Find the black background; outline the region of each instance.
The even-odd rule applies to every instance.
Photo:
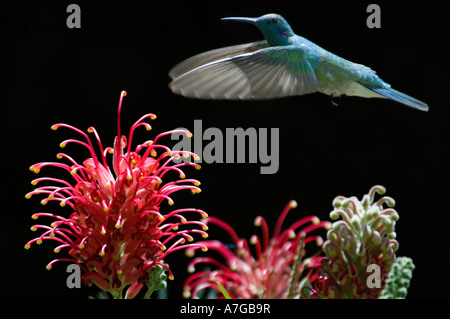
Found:
[[[121,90],[127,90],[122,113],[122,125],[125,129],[145,113],[152,112],[158,116],[150,133],[141,130],[135,141],[150,139],[157,133],[183,126],[193,131],[194,119],[203,120],[203,128],[218,127],[224,132],[227,127],[280,128],[280,168],[275,175],[259,175],[259,164],[204,164],[201,171],[186,169],[187,176],[202,181],[202,193],[195,195],[179,193],[174,195],[175,208],[195,206],[232,224],[240,236],[248,238],[261,230],[253,227],[253,219],[262,213],[268,221],[271,231],[278,215],[289,200],[294,199],[300,204],[288,217],[287,224],[312,213],[327,220],[333,198],[338,195],[363,197],[374,184],[384,185],[395,200],[400,219],[397,224],[398,256],[411,256],[416,266],[408,298],[449,298],[448,193],[450,135],[448,123],[449,115],[448,41],[449,29],[444,18],[450,7],[446,2],[434,5],[423,2],[377,1],[381,8],[381,29],[369,29],[366,25],[368,1],[275,1],[238,1],[143,1],[132,4],[107,1],[77,1],[81,8],[81,29],[67,29],[66,22],[68,1],[17,1],[3,5],[2,13],[3,89],[1,120],[2,153],[1,160],[2,187],[1,191],[0,248],[1,273],[0,296],[14,298],[85,298],[96,291],[88,288],[70,290],[66,286],[65,263],[57,264],[48,272],[44,266],[55,257],[51,242],[24,251],[23,245],[36,235],[28,229],[34,224],[30,216],[38,210],[68,215],[70,210],[60,208],[57,204],[41,206],[37,197],[27,200],[23,196],[32,189],[31,179],[51,175],[54,170],[44,170],[37,176],[28,170],[29,165],[42,161],[54,161],[61,141],[71,135],[65,130],[51,131],[50,126],[55,123],[66,123],[85,130],[91,125],[97,129],[104,145],[112,145],[116,130],[117,104]],[[168,88],[168,70],[177,63],[197,53],[230,45],[261,40],[262,36],[254,26],[219,20],[227,16],[259,16],[270,12],[282,14],[296,33],[349,60],[369,66],[395,88],[428,103],[431,111],[423,113],[386,100],[351,97],[333,98],[318,94],[267,101],[212,101],[188,99],[174,94]],[[176,276],[168,290],[170,298],[181,298],[181,285],[186,275],[187,257],[179,251],[166,258]],[[63,151],[81,161],[86,154],[74,145]],[[167,146],[175,143],[166,138]]]

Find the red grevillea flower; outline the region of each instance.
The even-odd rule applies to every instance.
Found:
[[[59,146],[63,147],[72,142],[86,147],[91,157],[86,159],[80,164],[66,154],[58,153],[56,158],[68,160],[69,164],[58,162],[44,162],[31,165],[30,170],[37,173],[46,166],[56,167],[68,172],[72,177],[72,182],[57,178],[44,177],[33,180],[33,185],[43,182],[52,182],[57,186],[42,186],[27,194],[26,199],[36,194],[44,194],[48,196],[40,202],[44,205],[50,201],[58,201],[61,206],[69,205],[73,212],[67,217],[42,212],[32,215],[33,220],[42,217],[54,219],[50,225],[34,225],[32,231],[43,230],[42,234],[25,245],[26,250],[33,243],[41,244],[43,240],[53,240],[60,244],[55,249],[55,254],[67,247],[70,258],[55,259],[46,266],[49,270],[54,263],[60,261],[68,261],[76,263],[85,271],[82,278],[86,284],[95,284],[104,291],[109,291],[115,298],[122,298],[124,290],[127,286],[126,298],[134,298],[148,280],[148,273],[155,265],[161,265],[169,271],[169,279],[174,277],[163,260],[170,253],[186,247],[207,248],[200,244],[187,244],[186,240],[191,242],[195,233],[207,237],[205,224],[199,221],[189,221],[181,214],[188,213],[196,213],[204,218],[208,215],[201,210],[192,208],[179,209],[163,214],[160,210],[161,202],[166,201],[172,206],[171,194],[180,190],[189,190],[193,193],[200,193],[199,182],[193,179],[185,179],[185,173],[180,169],[184,166],[193,166],[198,169],[200,165],[193,163],[174,164],[171,160],[189,156],[199,159],[194,153],[183,151],[175,151],[157,142],[161,137],[175,133],[184,133],[191,136],[188,130],[175,130],[157,135],[155,139],[136,146],[132,150],[132,141],[135,130],[143,125],[149,131],[152,127],[143,120],[156,118],[155,114],[146,114],[131,126],[128,137],[121,135],[120,118],[122,101],[127,92],[122,91],[119,102],[117,123],[118,131],[113,147],[104,148],[94,127],[88,127],[88,132],[94,134],[98,144],[99,157],[89,136],[81,130],[65,124],[54,124],[51,129],[67,128],[81,134],[82,140],[69,139],[62,142]],[[181,180],[166,182],[166,176],[175,171]],[[112,154],[112,169],[107,163],[107,154]]]
[[[330,223],[325,221],[321,221],[315,216],[306,217],[294,223],[282,232],[281,230],[283,222],[290,209],[297,206],[296,201],[291,201],[284,209],[278,219],[272,238],[269,238],[268,226],[264,218],[260,216],[255,219],[255,226],[262,226],[262,239],[255,235],[251,237],[250,244],[254,245],[255,257],[252,253],[247,241],[238,237],[230,225],[214,217],[208,217],[204,221],[221,227],[229,234],[235,247],[235,251],[231,250],[228,245],[216,240],[201,241],[211,251],[217,251],[224,259],[223,263],[213,257],[197,257],[191,261],[187,270],[192,273],[185,282],[183,296],[187,298],[191,297],[198,298],[198,293],[203,289],[210,288],[214,289],[220,293],[217,283],[222,285],[232,298],[255,299],[275,299],[294,298],[299,296],[302,273],[309,260],[304,258],[305,254],[305,244],[314,241],[320,246],[323,241],[322,237],[310,233],[317,229],[329,229]],[[206,264],[216,270],[205,270],[194,273],[196,268],[199,264]],[[192,247],[186,250],[187,254],[193,255],[197,247]]]

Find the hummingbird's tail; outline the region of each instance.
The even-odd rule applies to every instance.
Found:
[[[428,111],[429,108],[427,104],[410,96],[409,96],[394,89],[390,88],[370,88],[369,86],[369,89],[385,97],[414,108],[423,111]]]

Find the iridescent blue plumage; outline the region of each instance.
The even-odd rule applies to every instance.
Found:
[[[168,85],[173,92],[188,97],[216,99],[265,99],[319,92],[333,96],[348,95],[367,97],[387,98],[423,111],[429,110],[427,104],[391,88],[389,84],[380,79],[373,70],[363,65],[351,62],[327,51],[310,41],[295,34],[284,18],[276,14],[268,14],[258,18],[224,18],[223,20],[241,21],[253,24],[263,33],[265,40],[256,42],[213,50],[192,57],[175,66],[169,74],[173,81]]]

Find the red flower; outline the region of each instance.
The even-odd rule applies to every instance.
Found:
[[[192,273],[185,282],[184,297],[188,298],[192,296],[197,299],[200,290],[210,288],[220,292],[217,282],[223,285],[232,298],[242,298],[246,299],[257,298],[271,299],[280,298],[293,298],[298,296],[300,292],[300,285],[302,272],[309,261],[303,259],[305,252],[305,245],[313,240],[320,246],[323,241],[321,237],[316,235],[311,235],[312,231],[321,228],[329,229],[330,223],[321,221],[315,216],[306,217],[294,223],[285,230],[281,231],[283,222],[289,210],[297,205],[295,201],[291,201],[282,212],[277,221],[273,236],[269,238],[268,226],[264,218],[260,216],[255,219],[255,226],[262,226],[262,240],[255,235],[251,237],[250,244],[254,245],[256,256],[251,253],[247,240],[239,238],[230,225],[216,218],[211,217],[205,218],[206,222],[215,224],[225,230],[231,237],[235,251],[231,250],[227,244],[214,240],[200,242],[209,249],[218,252],[224,259],[224,263],[212,257],[197,257],[188,265],[188,271]],[[194,273],[195,267],[200,264],[207,264],[217,269],[214,270],[205,270]],[[192,255],[197,248],[193,247],[185,251]]]
[[[161,265],[169,271],[169,279],[174,277],[163,260],[169,253],[186,247],[207,248],[200,244],[186,244],[186,240],[193,241],[193,234],[197,233],[206,238],[206,225],[199,221],[189,221],[181,214],[193,212],[207,218],[207,213],[195,208],[178,209],[168,213],[160,212],[161,202],[166,201],[172,206],[171,194],[177,191],[186,189],[194,193],[200,192],[199,181],[192,179],[185,179],[185,175],[181,168],[185,166],[193,166],[198,169],[200,165],[193,163],[173,164],[171,160],[189,156],[198,159],[197,155],[184,151],[174,151],[158,142],[163,136],[182,132],[191,137],[190,131],[178,130],[160,134],[152,141],[148,141],[132,149],[132,139],[136,128],[143,126],[149,131],[152,127],[143,120],[156,118],[155,114],[146,114],[133,124],[127,137],[121,135],[120,118],[122,100],[126,93],[122,91],[118,108],[118,134],[115,139],[114,148],[108,147],[104,149],[96,130],[92,127],[87,128],[89,133],[93,133],[97,141],[100,153],[98,157],[89,135],[76,128],[65,124],[56,124],[52,126],[53,131],[61,127],[72,129],[81,135],[85,140],[70,139],[63,141],[59,146],[64,147],[70,143],[80,144],[87,148],[91,156],[80,164],[63,152],[56,155],[58,159],[66,159],[70,164],[58,162],[44,162],[31,165],[30,170],[37,173],[46,166],[58,167],[70,173],[74,181],[70,182],[59,178],[45,177],[32,180],[33,186],[43,181],[56,183],[56,186],[42,186],[27,194],[26,199],[35,194],[47,194],[41,202],[44,206],[48,201],[59,201],[61,206],[69,206],[74,211],[69,217],[65,217],[43,212],[34,214],[33,219],[40,217],[49,217],[55,220],[49,225],[34,225],[31,230],[43,230],[43,234],[24,245],[27,250],[33,242],[40,244],[44,240],[52,240],[61,244],[53,250],[57,253],[67,247],[70,258],[55,259],[46,266],[49,270],[56,261],[71,261],[80,265],[84,271],[83,279],[88,285],[93,283],[105,291],[109,291],[114,297],[121,298],[123,290],[128,286],[126,297],[133,298],[148,281],[148,273],[155,265]],[[162,182],[171,171],[179,174],[180,180],[168,182]],[[108,166],[106,156],[113,153],[112,168]]]

